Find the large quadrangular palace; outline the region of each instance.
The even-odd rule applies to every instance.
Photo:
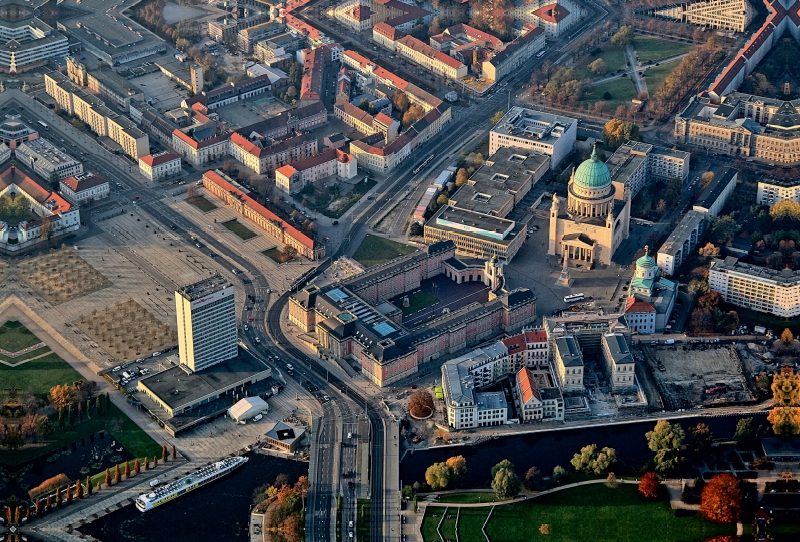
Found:
[[[631,196],[630,190],[624,179],[613,181],[608,166],[598,159],[596,150],[592,151],[591,157],[574,170],[569,182],[566,204],[554,195],[550,213],[549,241],[548,254],[561,256],[569,266],[590,268],[596,263],[609,265],[615,249],[629,236]]]

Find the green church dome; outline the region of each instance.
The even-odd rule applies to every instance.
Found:
[[[635,264],[637,268],[644,268],[644,269],[656,267],[656,262],[653,258],[649,256],[649,247],[645,246],[645,255],[637,259]]]
[[[611,185],[611,175],[607,166],[597,158],[596,148],[593,150],[590,158],[579,165],[575,171],[573,176],[573,180],[576,186],[588,189],[601,189]]]

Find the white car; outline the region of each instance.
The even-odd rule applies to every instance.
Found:
[[[112,369],[112,372],[117,372],[121,370],[121,367],[119,366],[117,366]]]
[[[256,338],[255,341],[258,345],[259,344],[261,343],[261,339],[260,338]]]
[[[248,331],[249,328],[248,325],[244,325],[244,331]]]
[[[161,355],[161,352],[159,351],[155,351],[157,352],[153,352],[152,357],[157,357]]]

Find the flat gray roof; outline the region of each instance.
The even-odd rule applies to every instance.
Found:
[[[504,393],[500,392],[486,392],[482,393],[476,393],[476,398],[478,405],[478,411],[485,410],[506,409],[508,408],[508,404],[505,398]]]
[[[512,135],[516,137],[553,143],[559,139],[555,132],[562,129],[566,131],[571,125],[577,123],[576,119],[515,106],[511,108],[492,130],[492,132],[505,135]]]
[[[583,366],[583,360],[582,353],[576,338],[572,335],[567,335],[556,339],[555,345],[565,366]]]
[[[208,295],[222,290],[232,285],[226,278],[221,275],[215,275],[200,281],[183,287],[175,293],[180,295],[191,301],[195,300]]]
[[[486,215],[463,209],[458,209],[445,205],[426,223],[426,227],[431,227],[495,242],[501,244],[509,244],[515,239],[517,235],[524,234],[524,225],[505,219]],[[490,236],[475,230],[495,234]],[[454,224],[452,227],[447,222]],[[503,238],[503,232],[507,232]],[[446,221],[442,223],[439,219]]]
[[[681,220],[672,232],[666,242],[659,248],[658,253],[674,256],[680,251],[687,240],[705,219],[705,214],[691,209]]]
[[[707,209],[714,205],[722,193],[738,173],[734,168],[726,168],[723,175],[714,178],[710,184],[704,189],[699,198],[694,205],[696,207],[706,208]]]
[[[125,62],[124,57],[141,51],[146,52],[153,48],[165,49],[164,41],[128,17],[124,12],[135,3],[128,0],[120,0],[112,5],[108,0],[64,0],[59,4],[69,8],[71,12],[76,14],[58,22],[59,26],[90,47],[94,47],[115,59]]]
[[[240,349],[240,356],[188,375],[180,366],[175,366],[139,381],[139,386],[147,388],[156,396],[173,410],[177,411],[206,397],[222,393],[242,384],[250,382],[252,378],[261,373],[272,370],[266,365]]]

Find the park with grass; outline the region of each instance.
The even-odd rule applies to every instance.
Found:
[[[105,469],[130,461],[131,470],[138,459],[140,468],[147,457],[149,461],[163,457],[163,448],[111,401],[108,394],[99,392],[94,382],[87,382],[77,370],[45,346],[33,351],[43,350],[44,355],[14,364],[0,363],[0,380],[4,394],[0,404],[0,412],[3,416],[2,449],[0,456],[0,498],[22,503],[28,499],[28,491],[51,479],[62,480],[61,486],[91,477],[93,486],[105,480]],[[0,326],[0,350],[11,351],[41,344],[41,340],[19,321],[9,321]]]
[[[438,542],[442,541],[436,529],[444,514],[452,517],[443,521],[441,529],[446,541],[445,526],[458,531],[458,540],[465,542],[487,542],[481,529],[491,510],[492,514],[485,528],[490,542],[514,542],[522,540],[579,541],[630,541],[673,542],[677,540],[701,541],[711,536],[736,533],[735,525],[711,523],[694,512],[679,518],[671,508],[665,492],[656,499],[648,499],[639,494],[636,484],[622,484],[612,488],[602,483],[564,489],[517,503],[493,506],[460,508],[456,505],[427,505],[422,526],[423,539],[427,542]],[[549,535],[540,531],[541,525],[548,525]],[[458,514],[458,526],[454,521]]]
[[[338,219],[370,190],[377,185],[377,181],[368,178],[364,178],[353,185],[346,183],[309,183],[299,192],[292,196],[304,206],[324,215],[330,218]]]
[[[387,262],[404,255],[410,254],[418,250],[416,247],[400,243],[387,239],[373,235],[368,234],[361,243],[352,258],[367,268]]]
[[[623,48],[615,45],[609,40],[593,50],[572,68],[572,77],[589,83],[579,101],[583,108],[593,108],[598,101],[603,103],[602,112],[613,113],[621,106],[629,106],[633,100],[637,99],[637,93],[629,75],[620,73],[628,68]],[[642,66],[640,70],[651,95],[658,89],[667,77],[679,65],[680,59],[670,61],[665,64],[657,65],[659,60],[666,59],[692,51],[695,45],[680,43],[648,36],[634,35],[631,44]],[[595,63],[602,60],[603,69],[598,71]],[[594,83],[608,77],[616,78]]]

